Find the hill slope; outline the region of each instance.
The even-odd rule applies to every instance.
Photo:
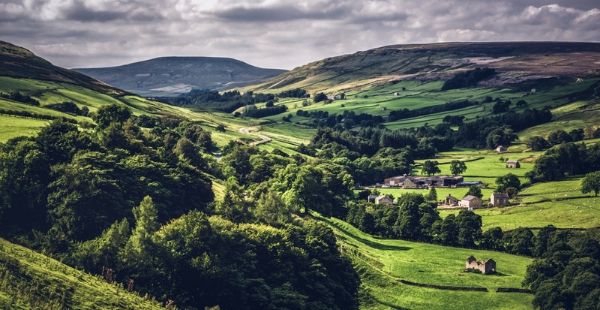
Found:
[[[516,83],[532,80],[560,76],[575,78],[584,77],[600,73],[600,43],[552,42],[499,42],[497,43],[451,43],[392,45],[325,59],[299,67],[259,85],[247,88],[252,90],[271,91],[301,87],[312,91],[325,90],[334,86],[339,89],[350,89],[354,87],[380,83],[396,80],[416,80],[427,81],[445,79],[460,71],[481,67],[495,68],[498,73],[494,78],[486,82],[489,86]]]
[[[22,47],[16,46],[8,42],[0,41],[0,69],[1,75],[18,78],[25,78],[69,83],[79,85],[97,91],[113,94],[124,94],[124,92],[80,73],[55,66],[44,59],[37,56],[30,51]]]
[[[189,91],[193,88],[223,89],[241,86],[260,82],[285,72],[284,70],[259,68],[238,60],[228,58],[206,57],[162,57],[120,66],[103,68],[82,68],[74,70],[88,75],[114,86],[145,96],[170,96]]]
[[[122,288],[110,284],[98,278],[77,270],[45,256],[9,242],[0,238],[0,308],[5,309],[160,309],[161,307],[154,301],[146,300],[139,296],[128,292]]]

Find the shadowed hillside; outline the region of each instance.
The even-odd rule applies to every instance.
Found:
[[[124,92],[80,73],[55,66],[44,59],[37,56],[27,49],[0,40],[0,71],[2,76],[52,81],[59,82],[64,82],[79,85],[100,92],[114,94],[124,94]]]
[[[226,89],[260,82],[284,72],[284,70],[258,68],[241,61],[229,58],[205,57],[162,57],[120,66],[104,68],[84,68],[75,70],[91,76],[114,86],[145,96],[170,96],[189,91],[194,88],[207,89]]]

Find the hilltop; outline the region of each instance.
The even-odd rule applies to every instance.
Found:
[[[600,74],[600,43],[552,42],[493,42],[491,43],[448,43],[391,45],[325,59],[310,63],[292,70],[261,84],[250,87],[249,90],[277,92],[287,89],[302,88],[312,91],[325,91],[335,87],[336,90],[350,90],[367,86],[384,84],[390,82],[407,80],[412,81],[434,81],[445,80],[457,73],[477,68],[492,68],[498,73],[482,85],[491,86],[509,85],[557,77],[564,77],[574,79]]]
[[[260,68],[232,58],[209,57],[162,57],[114,67],[98,68],[79,68],[74,70],[90,76],[114,86],[145,96],[171,96],[190,91],[194,88],[201,89],[225,89],[258,83],[285,72],[285,70]]]
[[[37,56],[30,51],[22,47],[17,46],[7,42],[0,41],[0,71],[2,76],[18,78],[24,78],[48,81],[67,83],[73,84],[85,87],[96,91],[118,95],[126,94],[122,90],[112,87],[90,77],[80,73],[55,66],[46,60]]]

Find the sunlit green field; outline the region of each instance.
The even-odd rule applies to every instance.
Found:
[[[48,124],[48,121],[29,118],[20,117],[5,115],[0,115],[0,142],[4,142],[12,138],[23,136],[31,136],[36,134],[40,129]]]
[[[476,250],[397,240],[379,239],[361,232],[345,222],[335,219],[326,219],[318,217],[334,229],[343,252],[351,258],[361,277],[361,309],[531,309],[531,295],[520,293],[495,293],[497,287],[507,287],[520,288],[527,266],[532,260],[528,258],[499,252]],[[479,259],[493,258],[497,262],[498,274],[494,276],[463,272],[465,260],[470,254]],[[418,287],[403,284],[398,281],[403,280],[421,283],[454,286],[470,286],[487,288],[489,292],[472,292],[443,290]]]
[[[551,225],[562,228],[585,228],[600,227],[600,197],[595,197],[590,194],[584,194],[580,192],[581,177],[576,177],[561,181],[539,183],[523,190],[518,196],[517,205],[509,207],[484,209],[474,211],[482,216],[484,229],[492,227],[500,227],[506,230],[522,227],[536,228]],[[440,211],[442,217],[458,211]]]

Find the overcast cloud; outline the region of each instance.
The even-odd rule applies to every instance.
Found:
[[[368,1],[332,0],[130,0],[0,0],[0,39],[25,47],[59,65],[67,67],[87,67],[117,65],[162,56],[180,55],[203,56],[224,56],[236,58],[258,66],[289,69],[322,58],[393,44],[456,41],[556,40],[567,41],[600,41],[600,0],[573,0],[547,1],[533,0],[451,0],[447,1],[429,0],[372,0]]]

